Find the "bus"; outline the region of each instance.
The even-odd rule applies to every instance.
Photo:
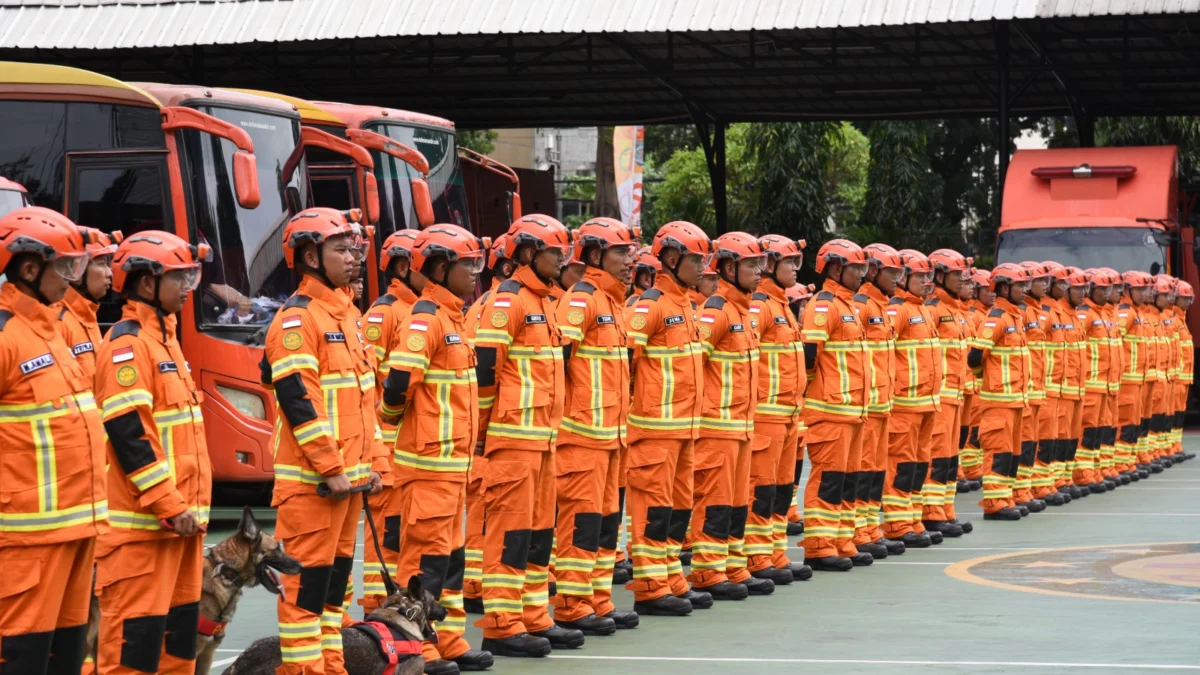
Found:
[[[0,216],[1,216],[28,205],[27,192],[23,186],[16,182],[0,176]]]

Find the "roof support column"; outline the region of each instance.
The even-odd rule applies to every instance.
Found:
[[[716,231],[718,235],[726,233],[728,229],[727,215],[726,172],[726,130],[727,124],[722,120],[718,119],[715,123],[713,148],[714,160],[710,165],[710,176],[712,188],[716,221]]]
[[[998,57],[999,99],[998,140],[997,146],[999,153],[998,189],[996,203],[1000,204],[1010,159],[1010,141],[1009,110],[1010,100],[1009,75],[1009,55],[1008,26],[1007,22],[997,22],[995,30],[995,39]]]
[[[1095,147],[1095,117],[1086,111],[1081,111],[1074,118],[1078,131],[1079,137],[1079,143],[1081,148],[1090,148]]]

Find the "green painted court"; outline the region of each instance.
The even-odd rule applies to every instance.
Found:
[[[1044,673],[1081,670],[1100,673],[1136,671],[1200,671],[1200,460],[1190,461],[1142,482],[1036,514],[1016,523],[982,521],[976,493],[958,497],[959,517],[974,521],[975,533],[845,573],[818,573],[813,580],[778,588],[774,595],[718,605],[684,618],[643,617],[641,627],[609,637],[589,638],[584,648],[537,660],[498,659],[492,673],[666,674],[753,673]],[[275,632],[275,597],[255,588],[244,597],[212,672],[220,673],[248,643]],[[220,522],[212,529],[212,542],[228,536],[235,522]],[[617,606],[630,608],[632,595],[618,589]],[[481,638],[468,615],[468,638],[477,647]],[[1200,448],[1200,434],[1184,440],[1192,452]],[[356,565],[356,587],[361,579],[361,564]]]

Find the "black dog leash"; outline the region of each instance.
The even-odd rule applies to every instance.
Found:
[[[368,497],[368,493],[371,488],[370,483],[350,488],[349,493],[362,493],[362,499],[364,507],[365,519],[370,531],[374,547],[381,565],[381,570],[386,591],[389,596],[398,592],[398,588],[391,577],[381,548]],[[328,497],[332,492],[326,483],[319,483],[316,490],[319,497]]]

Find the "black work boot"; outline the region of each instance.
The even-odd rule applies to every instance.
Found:
[[[723,581],[713,585],[695,588],[693,592],[700,592],[710,594],[713,600],[743,600],[747,598],[749,594],[749,590],[745,584],[727,581]]]
[[[862,566],[863,567],[872,565],[874,561],[873,557],[870,553],[860,552],[850,557],[850,559],[854,567]]]
[[[1120,474],[1125,477],[1132,482],[1138,482],[1141,478],[1136,469],[1130,470]]]
[[[613,572],[612,583],[618,586],[622,586],[632,580],[631,569],[619,565],[614,567]]]
[[[473,614],[484,614],[484,607],[482,598],[464,598],[464,609],[466,613]]]
[[[455,661],[440,658],[425,662],[423,671],[425,675],[457,675],[460,671],[460,667]]]
[[[884,546],[884,547],[889,556],[897,556],[905,554],[906,547],[904,541],[896,540],[882,538],[873,543]]]
[[[679,559],[681,565],[686,566],[690,566],[692,561],[692,551],[688,550],[680,552]]]
[[[690,589],[681,596],[677,596],[690,602],[693,609],[698,610],[709,609],[713,606],[714,600],[712,595],[707,592]]]
[[[949,537],[953,538],[962,536],[964,532],[960,526],[950,521],[922,521],[927,532],[933,531],[939,533],[945,537]]]
[[[1086,489],[1086,486],[1079,486],[1073,484],[1067,487],[1070,491],[1072,499],[1082,499],[1090,494],[1090,490]]]
[[[1087,485],[1090,494],[1101,494],[1105,493],[1109,490],[1104,482],[1098,481]]]
[[[1156,474],[1164,472],[1164,465],[1157,460],[1152,460],[1149,464],[1150,473]]]
[[[1111,477],[1106,477],[1102,479],[1106,488],[1110,491],[1115,491],[1119,485],[1118,481]]]
[[[659,598],[635,602],[634,610],[638,615],[661,616],[685,616],[693,612],[693,606],[689,600],[668,594]]]
[[[1030,513],[1029,509],[1025,505],[1018,504],[1014,507],[1022,518],[1027,517]]]
[[[551,654],[552,646],[548,639],[527,633],[521,633],[505,638],[484,638],[481,646],[483,650],[497,656],[516,657],[543,657]]]
[[[970,479],[970,491],[977,491],[982,489],[982,479]]]
[[[532,635],[547,639],[550,643],[552,648],[557,649],[575,649],[583,646],[585,640],[583,632],[577,629],[570,629],[555,625],[543,631],[529,633]],[[612,629],[615,631],[615,624]]]
[[[1070,486],[1064,486],[1057,489],[1057,493],[1064,499],[1064,503],[1070,503],[1073,497],[1071,493]]]
[[[491,668],[494,662],[493,656],[489,651],[469,650],[453,660],[460,671],[482,671]]]
[[[926,533],[907,532],[898,540],[907,548],[927,548],[933,544],[931,537]]]
[[[973,532],[973,525],[970,521],[962,520],[956,518],[951,521],[949,521],[959,526],[964,534]]]
[[[1056,492],[1053,492],[1040,499],[1048,506],[1061,506],[1067,504],[1062,495]]]
[[[929,537],[931,544],[935,545],[939,545],[943,543],[944,539],[943,534],[936,530],[926,530],[925,535]]]
[[[771,580],[752,576],[742,583],[747,589],[750,595],[769,595],[773,593],[775,589],[775,584]]]
[[[1169,457],[1161,457],[1157,459],[1165,468],[1172,468],[1174,461]]]
[[[1039,513],[1043,511],[1047,508],[1047,504],[1043,500],[1037,499],[1031,499],[1027,502],[1017,505],[1026,508],[1032,513]]]
[[[618,630],[632,629],[637,627],[640,622],[639,614],[635,611],[630,611],[614,610],[602,617],[611,619]]]
[[[831,571],[842,572],[851,570],[854,565],[853,561],[849,558],[840,556],[827,556],[816,558],[805,558],[805,564],[809,566],[815,571]]]
[[[813,571],[811,567],[802,563],[791,562],[787,568],[791,572],[794,581],[803,581],[811,579],[813,575]]]
[[[983,517],[987,520],[1019,521],[1022,517],[1020,513],[1016,508],[1006,507],[995,512],[989,513],[985,513]]]
[[[768,567],[757,571],[751,572],[752,578],[771,581],[775,586],[788,585],[795,580],[790,569],[784,568]],[[754,589],[751,589],[752,594]]]
[[[857,551],[861,553],[866,553],[870,555],[875,559],[884,559],[888,557],[889,552],[886,546],[875,542],[867,542],[869,543],[860,544],[856,546]]]
[[[576,630],[580,632],[585,636],[604,636],[613,634],[616,630],[616,624],[612,619],[601,617],[594,613],[580,619],[572,621],[555,621],[558,627],[569,630]]]
[[[803,534],[804,530],[804,526],[802,521],[798,522],[792,522],[788,521],[786,529],[786,534],[789,536],[799,536]]]
[[[1120,485],[1123,486],[1129,485],[1132,481],[1128,473],[1122,473],[1115,477],[1114,476],[1114,480],[1117,480]]]
[[[956,489],[957,493],[967,493],[972,491],[972,487],[970,481],[967,479],[961,479],[956,481]]]

